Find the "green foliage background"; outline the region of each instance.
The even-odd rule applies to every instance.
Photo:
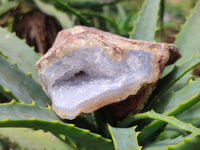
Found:
[[[114,120],[105,108],[90,114],[84,114],[71,121],[67,120],[61,120],[52,110],[50,101],[41,88],[34,65],[41,56],[35,52],[32,48],[14,34],[14,27],[15,19],[19,19],[17,15],[11,15],[5,24],[4,22],[4,27],[0,27],[0,99],[1,103],[0,108],[0,149],[64,149],[71,150],[80,149],[93,150],[104,149],[110,150],[114,149],[125,150],[150,150],[154,149],[161,150],[166,150],[170,149],[179,150],[197,150],[200,145],[200,82],[200,78],[193,74],[193,69],[200,64],[200,0],[186,1],[188,0],[177,1],[163,0],[125,1],[115,0],[111,1],[103,0],[87,0],[83,1],[75,0],[57,0],[53,1],[47,0],[0,0],[0,22],[2,22],[6,15],[11,11],[17,8],[20,9],[21,13],[26,13],[34,9],[39,9],[47,15],[55,17],[62,28],[69,28],[79,24],[91,26],[127,37],[134,39],[153,41],[166,41],[165,38],[174,38],[175,32],[171,32],[171,30],[178,32],[174,44],[179,47],[182,58],[172,65],[166,68],[157,86],[143,112],[135,115],[128,116],[121,121]]]

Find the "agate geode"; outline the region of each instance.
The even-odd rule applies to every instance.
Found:
[[[125,101],[128,96],[133,95],[137,95],[139,91],[145,87],[155,87],[155,84],[159,78],[166,64],[172,63],[181,56],[180,55],[177,48],[171,44],[167,44],[127,39],[107,32],[105,32],[92,28],[80,26],[77,26],[73,28],[61,31],[58,35],[54,44],[50,50],[37,62],[36,66],[40,80],[44,90],[52,101],[52,106],[56,113],[62,118],[73,119],[81,113],[90,113],[106,105],[121,101]],[[153,89],[153,88],[147,91],[149,96]]]

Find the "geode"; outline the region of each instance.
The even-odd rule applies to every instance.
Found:
[[[178,52],[178,48],[171,44],[158,43],[145,41],[127,39],[117,35],[92,28],[81,26],[77,26],[73,28],[61,31],[58,35],[54,44],[46,54],[37,62],[36,66],[41,84],[46,93],[52,101],[52,108],[62,119],[73,119],[81,113],[90,113],[106,105],[127,100],[125,99],[131,95],[136,95],[151,87],[147,92],[146,96],[148,97],[154,88],[156,83],[160,76],[165,66],[174,62],[180,57],[180,53]],[[147,102],[142,102],[142,107]],[[142,95],[143,99],[148,99]]]

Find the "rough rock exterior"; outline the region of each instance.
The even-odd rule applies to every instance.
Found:
[[[126,101],[126,98],[131,95],[135,95],[142,91],[145,91],[147,97],[150,95],[166,64],[170,64],[180,57],[180,55],[177,48],[171,44],[166,44],[135,40],[125,38],[106,32],[105,32],[92,28],[80,26],[77,26],[73,28],[61,31],[58,35],[54,44],[50,50],[37,62],[36,66],[40,80],[44,90],[51,100],[53,108],[58,115],[62,118],[73,119],[81,113],[90,113],[104,106],[121,101]],[[140,97],[140,109],[145,104]],[[127,110],[123,113],[125,114],[130,110]]]

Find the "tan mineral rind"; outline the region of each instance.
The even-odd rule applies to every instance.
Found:
[[[57,61],[61,59],[65,56],[75,51],[78,51],[80,47],[84,47],[86,49],[92,49],[101,48],[109,57],[112,61],[117,62],[121,62],[125,60],[129,57],[129,52],[133,50],[134,51],[139,51],[150,52],[152,56],[151,58],[152,70],[150,75],[149,73],[150,79],[144,79],[143,83],[141,81],[135,86],[130,87],[123,90],[118,93],[114,93],[108,94],[103,97],[98,97],[94,100],[86,100],[87,102],[81,104],[72,110],[67,113],[67,108],[62,108],[55,106],[55,100],[52,99],[53,108],[56,112],[61,118],[73,119],[74,118],[81,113],[89,113],[94,111],[106,105],[114,103],[125,100],[129,95],[137,94],[138,91],[145,86],[150,84],[154,85],[159,78],[166,64],[170,64],[176,61],[180,57],[180,53],[178,52],[178,48],[171,44],[160,43],[129,39],[110,33],[102,31],[92,28],[81,26],[77,26],[73,28],[61,31],[58,35],[54,44],[50,50],[38,61],[36,65],[42,86],[45,91],[49,87],[45,87],[45,85],[48,85],[47,81],[41,78],[41,75],[45,74],[45,71],[53,65]],[[51,98],[51,92],[46,94]],[[64,110],[66,109],[66,112]]]

